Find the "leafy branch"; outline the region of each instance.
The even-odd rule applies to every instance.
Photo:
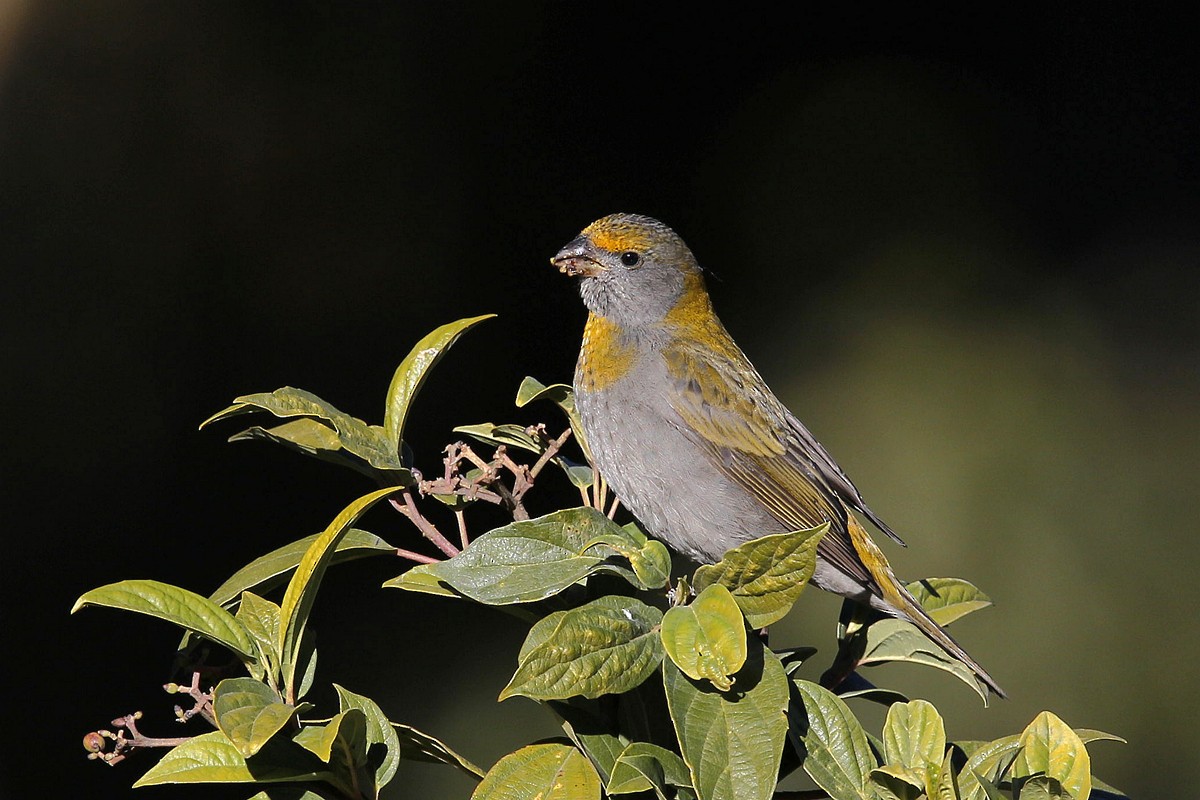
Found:
[[[630,795],[667,800],[808,800],[972,800],[1122,797],[1093,776],[1088,744],[1120,738],[1099,731],[1072,728],[1050,712],[1041,712],[1019,733],[986,742],[949,740],[936,707],[866,680],[862,672],[891,662],[919,663],[957,678],[987,701],[988,693],[969,668],[945,655],[907,621],[886,618],[846,601],[829,666],[808,678],[817,650],[806,645],[770,648],[761,632],[791,612],[816,569],[816,551],[826,526],[762,537],[728,551],[722,560],[672,580],[670,554],[635,525],[615,522],[618,504],[592,462],[569,387],[526,379],[517,391],[516,406],[547,400],[566,416],[567,428],[552,436],[545,425],[477,424],[454,429],[465,438],[445,447],[437,474],[422,475],[403,439],[412,400],[446,350],[484,316],[440,326],[417,344],[392,375],[382,425],[369,425],[305,391],[289,388],[241,397],[203,425],[253,412],[268,412],[283,423],[243,430],[230,440],[263,440],[362,472],[380,488],[350,502],[322,531],[279,548],[242,567],[208,597],[155,581],[123,581],[86,592],[74,607],[106,606],[154,617],[184,629],[184,649],[200,641],[229,656],[234,675],[198,663],[189,686],[165,688],[191,698],[191,708],[174,710],[178,721],[204,720],[212,730],[188,737],[160,738],[142,735],[137,711],[83,737],[89,758],[116,765],[138,750],[167,750],[134,785],[227,782],[261,786],[257,800],[271,800],[286,785],[305,798],[374,798],[392,781],[403,758],[447,765],[476,781],[475,800],[594,800]],[[397,555],[414,564],[383,586],[507,609],[531,623],[511,678],[497,696],[540,703],[560,720],[565,738],[521,747],[484,771],[438,739],[387,717],[376,702],[336,685],[337,711],[319,719],[310,715],[317,660],[309,619],[327,568],[364,558]],[[991,604],[987,596],[962,578],[928,578],[907,588],[939,624],[948,625]],[[356,525],[377,504],[401,514],[441,557],[399,547]],[[531,518],[525,501],[551,464],[578,489],[582,505]],[[475,535],[466,516],[477,501],[505,510],[512,521]],[[867,701],[888,707],[879,736],[865,730],[851,706]],[[442,504],[454,518],[450,533],[434,522],[429,504]],[[781,780],[800,771],[811,788],[779,789]]]

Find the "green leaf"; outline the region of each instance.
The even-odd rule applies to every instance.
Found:
[[[741,669],[747,658],[747,635],[743,616],[731,593],[723,585],[715,584],[702,591],[688,606],[677,606],[668,610],[662,619],[661,634],[663,646],[670,660],[691,679],[709,681],[721,691],[727,691],[735,684],[731,677]]]
[[[269,675],[269,679],[273,684],[278,678],[276,671],[279,664],[279,654],[276,649],[278,639],[279,617],[279,606],[248,591],[243,593],[235,618],[246,628],[257,648],[258,664],[251,671],[251,676],[260,679]]]
[[[466,774],[476,779],[484,777],[484,771],[437,739],[408,725],[392,722],[391,726],[395,731],[400,742],[401,752],[403,759],[442,764],[456,767]]]
[[[395,371],[387,393],[384,423],[385,439],[397,454],[411,403],[425,381],[430,370],[462,334],[479,323],[496,315],[490,314],[462,319],[440,326],[421,339],[402,361]]]
[[[337,713],[326,725],[307,725],[294,738],[295,742],[316,755],[321,761],[335,765],[348,776],[366,764],[367,742],[367,725],[365,713],[356,707]]]
[[[634,742],[627,745],[616,759],[605,789],[608,795],[633,793],[641,791],[653,790],[658,800],[668,800],[668,786],[691,786],[691,778],[686,764],[681,757],[670,750],[645,742]]]
[[[628,569],[607,562],[616,553],[609,548],[588,547],[592,542],[605,534],[623,535],[622,528],[594,508],[577,508],[558,511],[536,519],[516,522],[488,532],[478,537],[457,556],[434,564],[422,565],[419,574],[432,576],[464,595],[482,603],[497,605],[537,601],[558,593],[593,573],[601,571],[628,574]]]
[[[1012,767],[1013,778],[1029,776],[1041,773],[1061,783],[1063,788],[1076,800],[1086,800],[1091,791],[1090,759],[1082,738],[1050,711],[1042,711],[1021,734],[1019,742],[1020,748]]]
[[[587,546],[585,552],[597,546],[603,546],[623,556],[629,561],[634,573],[634,583],[640,589],[647,590],[665,587],[669,583],[671,567],[671,556],[665,545],[658,541],[648,537],[632,522],[620,527],[620,533],[611,530],[597,535]]]
[[[634,598],[606,595],[579,608],[552,613],[533,626],[518,656],[518,669],[509,683],[499,695],[500,701],[516,694],[540,700],[562,699],[578,695],[591,698],[628,691],[640,684],[655,671],[663,656],[657,627],[662,621],[662,612]]]
[[[397,588],[415,592],[460,599],[463,595],[453,590],[448,584],[429,572],[427,564],[419,564],[412,567],[400,575],[387,581],[381,585],[385,588]]]
[[[283,583],[303,558],[304,554],[320,534],[314,534],[286,545],[256,559],[233,575],[211,594],[209,598],[223,606],[229,605],[239,597],[243,591],[250,590],[262,594]],[[365,557],[395,554],[395,548],[379,537],[367,531],[351,528],[338,543],[331,564],[343,563]]]
[[[516,407],[523,407],[528,404],[543,399],[549,400],[559,406],[565,413],[575,437],[587,459],[591,462],[591,457],[579,414],[574,400],[572,387],[565,384],[544,385],[532,377],[526,377],[519,387],[515,403]],[[588,485],[591,479],[589,474]]]
[[[907,589],[936,622],[943,627],[972,612],[992,605],[990,598],[971,583],[958,578],[928,578],[907,584]]]
[[[815,569],[817,544],[829,527],[827,523],[816,528],[766,536],[745,543],[731,550],[716,564],[702,566],[696,571],[694,582],[698,592],[717,582],[730,590],[752,628],[765,627],[783,618],[803,591]]]
[[[865,651],[858,663],[864,666],[896,661],[921,664],[943,670],[953,675],[975,690],[986,703],[988,696],[988,689],[967,665],[947,654],[929,640],[911,623],[899,619],[887,618],[872,622],[867,628]]]
[[[963,800],[983,800],[987,796],[976,776],[992,783],[998,783],[1002,776],[1006,774],[1021,746],[1020,735],[1009,735],[975,747],[968,751],[968,759],[960,777],[960,789]],[[1090,729],[1080,728],[1073,731],[1085,744],[1095,741],[1112,741],[1125,742],[1122,738],[1106,732]]]
[[[466,425],[455,427],[452,432],[460,433],[487,444],[495,446],[503,445],[510,448],[515,448],[539,454],[544,450],[542,443],[529,434],[524,426],[513,424],[502,424],[498,425],[489,422],[472,425]]]
[[[869,776],[878,765],[862,726],[843,701],[826,689],[808,681],[793,679],[797,694],[797,707],[793,708],[791,735],[809,776],[835,800],[872,800],[868,785]]]
[[[299,711],[297,707],[282,702],[277,692],[261,682],[252,678],[234,678],[221,681],[214,690],[213,707],[218,727],[244,757],[253,756],[274,736],[287,725]]]
[[[926,797],[923,777],[915,771],[903,766],[886,765],[871,771],[868,777],[869,789],[878,795],[879,800],[916,800],[921,797]]]
[[[1045,775],[1038,775],[1028,779],[1022,783],[1019,794],[1019,800],[1079,800],[1074,796],[1057,780]]]
[[[366,740],[368,747],[378,744],[383,745],[383,755],[378,760],[374,774],[375,789],[379,790],[391,781],[399,766],[402,754],[400,740],[390,722],[377,704],[369,698],[351,692],[337,684],[333,684],[339,699],[340,710],[344,712],[355,709],[363,713],[366,724]]]
[[[334,777],[321,764],[300,748],[266,748],[255,757],[252,767],[222,731],[212,731],[192,738],[170,750],[133,785],[137,787],[175,783],[272,783],[319,780],[328,781]]]
[[[906,767],[920,776],[925,790],[930,797],[934,797],[946,748],[944,724],[941,717],[933,705],[923,700],[915,700],[904,703],[890,705],[883,730],[884,751],[887,764]]]
[[[551,743],[526,746],[500,759],[488,772],[472,795],[472,800],[599,800],[601,793],[600,779],[591,762],[573,746]]]
[[[246,628],[231,614],[219,605],[210,600],[185,589],[150,580],[126,580],[91,590],[80,597],[71,609],[71,614],[88,605],[111,607],[148,615],[171,622],[189,631],[223,645],[245,660],[252,661],[257,657],[254,642]]]
[[[283,659],[283,678],[289,697],[295,696],[295,670],[300,658],[300,645],[305,626],[320,583],[338,545],[354,523],[373,505],[389,495],[399,491],[400,487],[387,487],[359,498],[342,510],[322,533],[315,538],[299,562],[286,589],[281,608],[279,651]]]
[[[771,797],[777,781],[787,729],[788,683],[782,664],[754,638],[745,664],[736,676],[737,692],[719,693],[708,682],[690,679],[670,661],[663,661],[664,686],[672,721],[697,795],[705,800],[766,800]]]
[[[276,443],[310,456],[325,457],[341,463],[349,463],[352,461],[344,452],[336,430],[329,424],[321,420],[308,417],[303,417],[269,428],[254,426],[231,436],[228,441],[261,440]]]
[[[302,417],[325,421],[335,430],[340,444],[346,451],[362,459],[374,468],[399,473],[404,484],[411,479],[400,460],[394,443],[389,441],[383,429],[346,414],[312,393],[290,387],[283,387],[272,392],[247,395],[236,398],[232,405],[202,422],[201,429],[211,423],[258,410],[265,410],[281,418]]]

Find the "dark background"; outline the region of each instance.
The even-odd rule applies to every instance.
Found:
[[[415,409],[408,437],[427,470],[455,424],[534,420],[510,406],[521,376],[569,380],[584,314],[573,287],[546,260],[590,220],[617,210],[653,214],[677,228],[713,275],[709,285],[727,325],[778,392],[838,457],[874,506],[912,545],[893,559],[902,575],[965,575],[990,592],[998,606],[959,624],[957,635],[1013,695],[987,709],[954,680],[896,666],[872,677],[938,704],[953,739],[983,739],[1019,731],[1040,709],[1129,738],[1092,747],[1095,773],[1137,797],[1192,796],[1197,778],[1193,692],[1187,686],[1200,651],[1194,607],[1200,378],[1200,189],[1194,24],[1143,9],[947,15],[902,8],[785,17],[750,3],[715,14],[552,3],[329,6],[317,3],[9,2],[0,4],[0,247],[5,398],[4,708],[8,745],[0,769],[0,796],[210,797],[210,789],[128,789],[152,760],[144,755],[112,770],[85,760],[79,737],[138,707],[148,734],[176,735],[164,683],[177,633],[163,623],[101,609],[66,615],[82,591],[123,578],[155,578],[206,593],[253,556],[318,529],[367,486],[353,475],[261,444],[225,445],[234,425],[197,433],[196,424],[239,394],[296,384],[376,423],[391,371],[414,341],[441,322],[491,311],[501,315],[465,338],[436,371]],[[322,656],[319,678],[376,698],[390,715],[441,736],[482,765],[555,728],[548,715],[521,698],[496,705],[523,633],[505,616],[377,587],[401,568],[381,560],[335,569],[316,609]],[[813,591],[773,637],[829,650],[838,601]],[[404,765],[389,797],[467,797],[471,782],[432,766]],[[397,544],[420,545],[396,516],[376,512],[364,524]],[[571,496],[544,489],[544,508]]]

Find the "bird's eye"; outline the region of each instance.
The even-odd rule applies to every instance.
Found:
[[[639,264],[641,260],[640,256],[637,252],[631,251],[627,251],[621,254],[620,259],[623,265],[627,267],[633,267]]]

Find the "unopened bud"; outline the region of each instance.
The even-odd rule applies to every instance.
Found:
[[[100,753],[105,749],[105,742],[104,737],[99,733],[94,731],[87,734],[83,737],[83,746],[85,750],[92,754]]]

